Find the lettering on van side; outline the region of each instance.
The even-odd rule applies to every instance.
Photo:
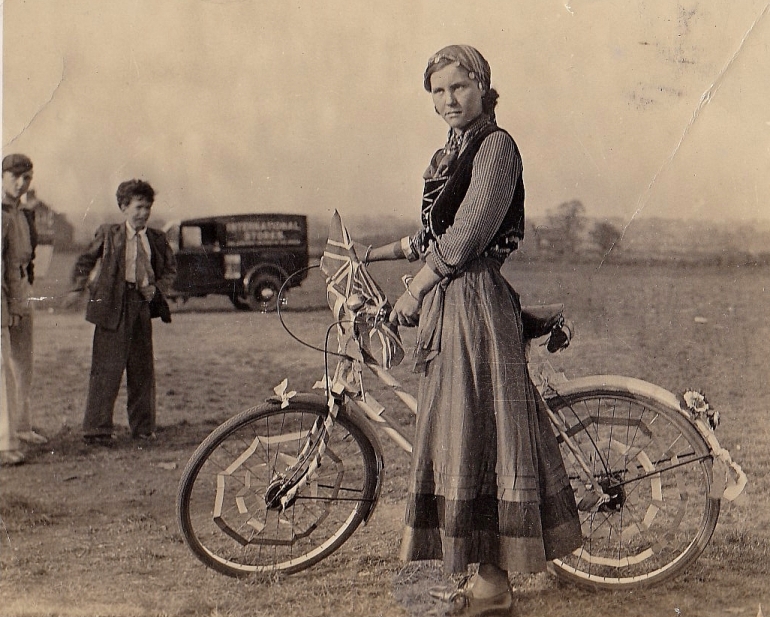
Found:
[[[239,247],[253,245],[299,246],[303,244],[301,236],[303,230],[297,221],[277,220],[270,220],[266,221],[251,221],[229,222],[226,225],[227,246],[232,247]]]

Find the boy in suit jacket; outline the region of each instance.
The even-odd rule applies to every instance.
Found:
[[[169,307],[165,297],[177,273],[175,257],[163,231],[146,227],[156,193],[146,181],[130,180],[120,184],[116,194],[118,205],[126,219],[124,223],[99,226],[92,243],[78,259],[73,270],[69,305],[73,303],[85,288],[89,286],[90,296],[86,311],[86,320],[95,325],[89,388],[83,424],[84,439],[91,444],[108,444],[113,438],[113,410],[124,370],[127,378],[127,410],[131,437],[139,439],[155,439],[155,382],[151,318],[160,317],[163,322],[171,322]]]

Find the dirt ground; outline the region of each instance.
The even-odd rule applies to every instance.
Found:
[[[428,615],[437,608],[425,600],[425,587],[444,579],[433,563],[403,566],[397,559],[408,457],[384,440],[387,479],[374,517],[333,556],[299,575],[234,580],[213,572],[198,562],[184,544],[175,519],[175,499],[180,473],[193,450],[214,427],[238,411],[262,401],[285,376],[293,389],[308,390],[322,374],[322,355],[299,345],[284,332],[276,315],[237,312],[222,298],[195,299],[174,309],[172,325],[154,325],[158,399],[158,441],[147,444],[130,441],[125,426],[125,398],[122,392],[114,414],[121,430],[114,448],[96,448],[83,445],[79,432],[90,363],[91,326],[84,321],[82,311],[60,311],[57,300],[71,262],[66,257],[56,261],[39,294],[49,297],[36,313],[36,378],[34,410],[39,428],[52,438],[47,446],[30,448],[28,464],[0,470],[0,615],[5,617],[102,616],[128,617],[353,616]],[[517,590],[514,614],[561,617],[756,616],[760,605],[770,612],[770,447],[768,373],[770,271],[749,269],[709,270],[532,266],[511,266],[505,273],[527,303],[564,302],[577,327],[577,338],[568,350],[550,360],[570,377],[601,373],[625,374],[645,379],[678,393],[688,388],[701,388],[723,416],[717,435],[748,474],[750,484],[743,505],[725,504],[713,539],[697,563],[669,584],[631,592],[589,592],[561,583],[548,574],[512,577]],[[302,339],[320,345],[330,318],[317,272],[291,296],[285,323]],[[402,272],[376,265],[372,270],[393,298]],[[395,374],[413,392],[417,383],[404,365]],[[399,415],[408,432],[409,412]]]

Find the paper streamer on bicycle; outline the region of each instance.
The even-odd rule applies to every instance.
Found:
[[[283,512],[294,499],[299,491],[312,482],[326,449],[337,416],[338,408],[334,400],[330,399],[328,403],[329,412],[323,422],[319,422],[320,418],[317,418],[309,432],[302,449],[297,458],[297,462],[284,472],[287,481],[294,482],[280,499]],[[278,389],[285,389],[287,380],[285,380],[274,389],[276,393],[282,396]]]
[[[328,239],[321,262],[321,270],[325,273],[327,284],[327,301],[337,321],[339,345],[338,351],[358,360],[363,360],[359,348],[385,369],[400,363],[405,354],[396,328],[386,320],[390,312],[390,306],[385,295],[357,258],[351,238],[338,213],[334,212],[330,226]],[[337,414],[336,403],[333,396],[328,400],[329,412],[323,424],[315,423],[295,466],[297,472],[307,465],[291,487],[280,500],[284,510],[302,487],[310,483],[314,477],[326,448]],[[339,364],[330,389],[335,391],[341,381],[351,376],[340,373],[344,364]],[[359,297],[361,305],[353,311],[347,301],[354,295]],[[355,364],[349,364],[352,374],[356,373]],[[357,344],[352,338],[356,336],[361,336]],[[364,315],[364,319],[357,319],[357,315]]]
[[[726,499],[728,501],[735,501],[743,492],[747,484],[747,477],[740,465],[733,461],[728,450],[721,447],[712,429],[701,419],[696,419],[695,423],[700,432],[707,441],[714,457],[714,485],[712,489],[713,497]]]

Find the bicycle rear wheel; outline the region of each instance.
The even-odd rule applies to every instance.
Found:
[[[584,545],[568,556],[553,562],[551,569],[560,577],[591,588],[614,589],[650,586],[670,579],[697,558],[709,541],[717,523],[720,501],[711,495],[712,461],[707,443],[693,425],[679,410],[674,395],[645,382],[622,377],[603,377],[598,380],[584,379],[567,385],[564,391],[546,399],[551,410],[563,414],[570,435],[610,502],[580,513]],[[579,462],[560,437],[562,454],[578,503],[591,492],[579,472]]]
[[[320,465],[312,479],[285,508],[270,504],[270,491],[275,489],[277,478],[296,462],[316,421],[322,422],[328,412],[323,404],[298,400],[297,396],[285,410],[277,403],[267,403],[240,413],[217,428],[200,444],[183,471],[177,498],[178,521],[185,541],[196,556],[206,565],[221,573],[236,577],[280,571],[293,573],[313,565],[333,552],[346,541],[373,507],[376,496],[380,464],[371,441],[360,427],[343,413],[338,414]]]

